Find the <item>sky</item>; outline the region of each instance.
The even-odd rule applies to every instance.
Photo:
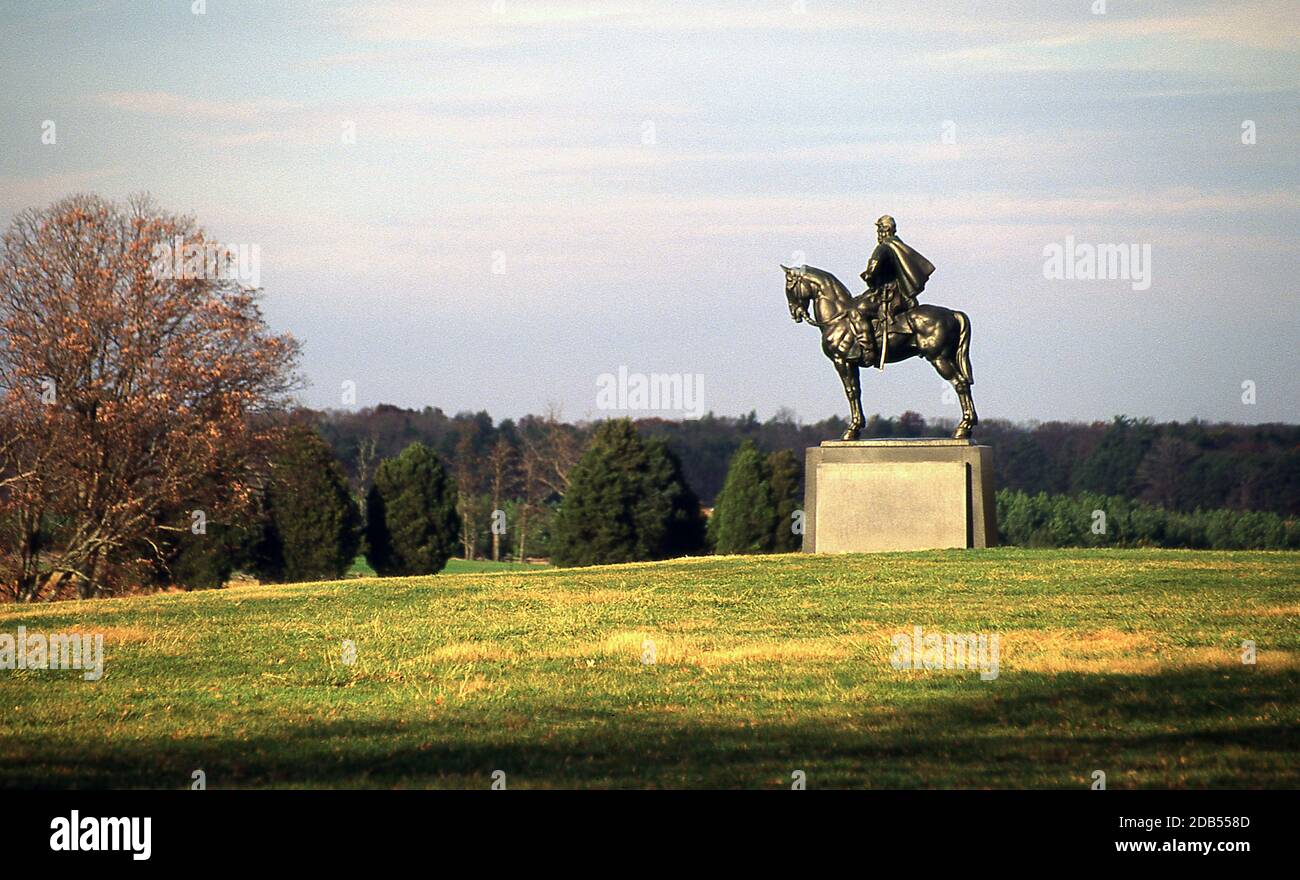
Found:
[[[790,320],[780,264],[807,263],[833,272],[856,294],[881,213],[896,217],[900,237],[938,267],[921,298],[970,315],[976,404],[983,418],[1092,421],[1122,414],[1159,420],[1296,421],[1300,411],[1300,236],[1300,5],[1292,0],[901,2],[614,0],[281,3],[226,0],[9,2],[0,6],[0,220],[80,191],[117,199],[148,190],[165,209],[190,214],[220,240],[256,248],[267,322],[303,341],[304,405],[342,409],[386,403],[515,417],[557,406],[568,420],[623,415],[600,391],[610,376],[678,375],[698,393],[689,410],[768,418],[784,409],[805,422],[848,413],[841,386],[813,328]],[[959,418],[956,402],[930,366],[916,359],[862,375],[865,412]],[[1048,258],[1068,245],[1128,245],[1149,256],[1149,279],[1053,277]],[[684,405],[628,414],[692,415]]]

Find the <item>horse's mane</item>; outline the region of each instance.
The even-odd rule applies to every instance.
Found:
[[[823,284],[828,285],[840,295],[846,298],[852,298],[848,291],[838,278],[828,271],[811,266],[805,265],[802,269],[803,273],[817,280]]]

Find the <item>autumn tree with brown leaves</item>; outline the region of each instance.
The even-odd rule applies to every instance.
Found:
[[[294,386],[298,345],[291,336],[272,334],[261,317],[257,293],[231,277],[229,252],[217,246],[191,218],[165,213],[144,196],[120,204],[81,194],[17,216],[4,236],[0,262],[0,472],[0,588],[20,602],[52,597],[74,589],[81,598],[127,591],[177,531],[201,532],[202,524],[238,510],[256,493],[267,448],[277,432],[267,414],[281,406]],[[175,254],[182,250],[209,256],[176,270]]]

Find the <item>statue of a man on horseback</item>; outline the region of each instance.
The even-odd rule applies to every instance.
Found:
[[[883,215],[876,221],[877,243],[865,269],[860,276],[868,287],[862,298],[875,323],[871,337],[873,343],[878,341],[880,369],[884,366],[888,340],[886,330],[896,315],[916,307],[919,296],[935,269],[932,263],[897,237],[896,221],[890,215]]]
[[[863,366],[883,369],[885,364],[923,356],[955,390],[964,414],[954,433],[954,438],[968,438],[978,420],[970,393],[973,377],[969,360],[970,323],[965,313],[938,306],[918,305],[917,299],[935,269],[932,263],[898,238],[895,220],[887,214],[876,221],[877,245],[861,277],[869,287],[859,296],[853,298],[833,274],[811,267],[782,267],[786,274],[786,293],[791,315],[796,322],[806,321],[822,330],[823,350],[840,374],[851,409],[851,421],[842,439],[855,440],[864,424],[860,401],[859,368]]]

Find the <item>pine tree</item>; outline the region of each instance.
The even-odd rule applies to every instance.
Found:
[[[274,581],[298,581],[341,577],[353,563],[360,541],[358,508],[348,486],[344,471],[327,444],[313,428],[296,425],[289,430],[272,459],[272,470],[264,501],[266,517],[252,551],[255,570],[262,579]]]
[[[652,439],[646,442],[648,464],[646,501],[637,513],[639,558],[650,559],[670,558],[701,553],[706,547],[705,523],[698,498],[685,481],[680,460],[662,440]]]
[[[1121,495],[1127,497],[1136,497],[1139,488],[1137,474],[1140,465],[1155,439],[1155,430],[1148,419],[1137,420],[1123,416],[1116,416],[1094,451],[1073,472],[1073,491],[1091,491],[1106,495]]]
[[[681,476],[680,462],[659,442],[644,443],[629,419],[607,421],[596,430],[585,453],[570,472],[568,488],[555,519],[551,548],[553,562],[564,566],[604,564],[662,558],[699,550],[701,542],[698,501]]]
[[[746,440],[731,459],[726,480],[708,524],[710,541],[718,554],[759,553],[770,552],[773,548],[773,536],[776,513],[767,461],[750,440]]]
[[[181,532],[171,541],[161,547],[165,554],[166,582],[191,590],[221,588],[231,577],[238,561],[238,531],[224,524],[208,523],[204,534],[196,535],[187,530]]]
[[[803,508],[803,493],[801,485],[802,470],[795,454],[790,449],[781,449],[769,455],[767,462],[775,514],[772,549],[777,552],[794,552],[800,550],[802,545],[802,534],[795,533],[793,513]]]
[[[438,456],[424,444],[416,442],[407,446],[398,457],[384,460],[378,467],[367,500],[367,559],[377,573],[383,576],[433,574],[441,570],[457,547],[461,531],[460,517],[457,511],[457,489]]]

